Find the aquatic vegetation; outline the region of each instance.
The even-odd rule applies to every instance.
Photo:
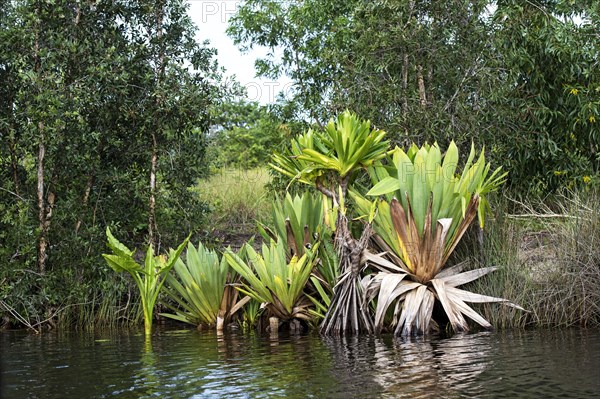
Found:
[[[455,332],[468,330],[466,316],[485,328],[491,328],[491,324],[470,307],[467,303],[501,302],[519,308],[505,299],[472,293],[457,288],[495,270],[495,266],[462,272],[463,264],[445,268],[448,259],[469,226],[477,216],[482,229],[484,225],[486,211],[489,207],[485,196],[499,187],[503,182],[506,175],[499,168],[490,174],[490,163],[486,164],[483,150],[474,163],[475,151],[473,145],[461,174],[456,173],[459,155],[455,144],[451,143],[443,157],[437,144],[419,147],[413,144],[407,153],[397,147],[393,152],[390,165],[380,165],[372,169],[371,174],[375,185],[366,195],[380,197],[377,204],[378,210],[373,222],[374,240],[381,254],[364,253],[365,261],[381,270],[377,273],[367,276],[362,280],[368,302],[377,297],[375,324],[376,330],[381,332],[387,309],[395,303],[392,324],[397,335],[410,335],[414,333],[428,333],[431,327],[433,307],[436,301],[440,302]],[[356,202],[360,213],[368,213],[372,206],[371,202],[358,193],[353,192],[352,197]]]
[[[338,116],[337,120],[331,119],[325,128],[319,132],[310,130],[292,141],[290,150],[284,154],[274,154],[271,166],[276,170],[292,179],[314,187],[332,200],[333,206],[337,211],[334,242],[340,266],[340,275],[336,283],[332,299],[321,328],[325,334],[343,334],[347,332],[373,331],[373,324],[367,308],[364,303],[360,282],[361,254],[369,241],[370,229],[367,225],[359,239],[355,240],[350,231],[345,205],[345,200],[349,186],[357,175],[358,171],[373,164],[386,156],[388,142],[384,141],[385,131],[372,129],[369,121],[362,121],[353,113],[347,111]]]
[[[161,313],[161,315],[193,325],[215,326],[218,331],[222,330],[236,313],[249,301],[250,297],[239,298],[239,293],[233,286],[238,276],[225,259],[219,259],[219,255],[214,251],[208,250],[200,242],[197,248],[190,242],[185,255],[185,262],[179,258],[174,266],[176,276],[170,273],[167,277],[166,293],[180,308],[166,304],[174,313]]]
[[[147,337],[151,334],[153,314],[154,308],[160,291],[165,281],[168,273],[175,264],[184,248],[187,244],[189,240],[189,236],[184,241],[175,251],[170,251],[168,257],[164,255],[155,256],[152,246],[148,246],[145,257],[144,266],[137,263],[134,258],[135,250],[131,250],[117,240],[112,234],[108,226],[106,230],[108,248],[112,250],[113,254],[104,254],[102,255],[110,267],[117,272],[128,272],[133,278],[139,290],[141,299],[144,318],[144,329]]]
[[[224,256],[232,267],[243,277],[243,281],[236,289],[263,304],[270,316],[276,317],[282,321],[289,321],[293,319],[310,320],[308,309],[312,304],[303,292],[314,266],[315,260],[314,252],[308,250],[301,256],[294,256],[288,261],[285,241],[280,239],[271,241],[269,245],[263,244],[261,253],[257,253],[252,246],[245,244],[248,262],[229,249],[225,251]]]
[[[317,263],[312,273],[307,291],[307,295],[318,309],[319,313],[308,312],[323,318],[330,303],[330,297],[339,275],[339,264],[337,256],[332,244],[333,231],[336,217],[336,210],[332,209],[331,200],[322,194],[304,192],[303,194],[292,197],[288,192],[284,199],[273,202],[273,214],[270,225],[259,223],[259,230],[264,240],[284,238],[288,247],[288,259],[294,256],[302,256],[308,249],[317,248]],[[317,301],[316,296],[322,298]]]
[[[317,195],[306,192],[301,195],[297,195],[293,197],[288,193],[282,200],[273,201],[273,210],[272,217],[269,221],[270,225],[263,223],[259,223],[258,228],[264,240],[277,239],[280,237],[286,240],[290,251],[289,256],[301,256],[305,253],[305,249],[313,246],[322,238],[329,239],[332,233],[330,228],[324,223],[325,217],[324,201],[321,195]]]
[[[169,275],[167,294],[179,306],[167,305],[174,313],[165,315],[174,319],[194,324],[216,325],[219,331],[247,302],[253,302],[243,315],[241,326],[254,325],[261,316],[269,317],[272,333],[278,329],[280,320],[295,328],[300,319],[320,328],[323,334],[376,333],[392,327],[397,335],[427,334],[438,326],[432,315],[435,304],[439,303],[454,331],[467,331],[469,318],[486,329],[492,325],[467,303],[499,302],[523,310],[507,299],[479,294],[458,288],[494,271],[496,266],[465,271],[464,262],[447,268],[449,257],[477,217],[482,229],[490,207],[486,196],[504,184],[506,175],[501,168],[492,171],[483,150],[477,156],[473,144],[464,166],[458,171],[459,151],[452,141],[443,156],[438,144],[418,146],[414,144],[405,151],[397,147],[389,152],[384,132],[370,127],[370,123],[346,111],[319,133],[311,130],[293,140],[291,149],[283,155],[274,155],[272,167],[293,179],[312,186],[322,194],[308,193],[293,197],[289,195],[274,204],[271,223],[258,223],[259,231],[265,241],[260,252],[247,242],[237,254],[228,248],[221,257],[199,244],[197,248],[190,244],[184,260],[173,260],[176,275]],[[364,179],[356,185],[357,177],[368,172],[372,184],[365,189]],[[114,246],[121,256],[131,257],[129,250]]]

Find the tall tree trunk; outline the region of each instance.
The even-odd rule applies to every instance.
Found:
[[[409,59],[408,52],[407,49],[403,57],[402,78],[403,101],[402,102],[402,114],[405,121],[408,115],[408,77]]]
[[[428,68],[427,81],[427,89],[428,87],[427,94],[427,98],[430,106],[432,106],[434,102],[433,93],[433,64],[431,63]]]
[[[402,89],[403,93],[402,110],[402,114],[404,122],[405,130],[405,134],[408,135],[409,134],[407,121],[409,108],[408,102],[409,94],[408,90],[409,74],[409,53],[408,46],[405,42],[404,56],[403,54],[402,77]],[[415,5],[415,0],[410,0],[408,6],[406,22],[403,29],[404,30],[408,31],[409,27],[411,23]]]
[[[40,274],[45,274],[46,269],[47,249],[47,238],[48,228],[47,207],[45,197],[45,182],[44,178],[45,170],[45,165],[44,163],[46,151],[45,140],[45,127],[43,122],[39,121],[37,126],[39,137],[37,163],[37,195],[38,215],[39,229],[37,247],[37,267]],[[36,24],[34,48],[34,70],[38,78],[38,84],[41,84],[41,62],[39,54],[40,52],[40,36],[39,7],[39,3],[35,11],[37,23]]]
[[[151,159],[150,182],[149,211],[149,241],[151,246],[157,251],[159,246],[156,218],[156,201],[155,197],[156,189],[156,179],[158,156],[156,135],[153,131],[152,136],[152,152]]]

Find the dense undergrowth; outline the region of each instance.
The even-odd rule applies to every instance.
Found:
[[[597,206],[600,201],[600,195],[597,190],[570,191],[539,201],[509,199],[510,195],[493,197],[494,217],[490,218],[482,234],[473,226],[450,261],[457,262],[467,260],[471,267],[497,266],[498,270],[472,283],[468,288],[487,295],[505,298],[525,308],[527,313],[496,304],[478,305],[477,310],[498,329],[537,327],[600,327],[600,211]],[[24,294],[12,297],[17,303],[0,300],[4,328],[25,326],[37,330],[54,327],[79,329],[132,327],[140,324],[142,317],[139,295],[132,281],[124,276],[109,272],[99,261],[95,273],[102,273],[102,287],[89,287],[83,280],[89,271],[76,277],[81,281],[80,292],[53,293],[57,296],[64,295],[61,302],[43,314],[36,313],[34,301],[44,299],[28,297]],[[271,181],[266,169],[223,169],[209,179],[201,180],[194,188],[195,193],[210,209],[205,225],[210,227],[199,237],[219,252],[230,246],[237,249],[246,241],[257,234],[256,221],[266,221],[272,211],[272,203],[276,193],[264,187]],[[42,286],[47,283],[41,275],[23,272],[21,278]],[[239,322],[245,327],[250,327],[256,320],[257,308]],[[89,298],[79,302],[69,302],[70,297]]]

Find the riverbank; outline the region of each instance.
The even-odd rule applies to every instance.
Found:
[[[453,262],[467,261],[471,268],[497,266],[498,270],[476,281],[466,289],[483,294],[507,299],[525,308],[527,313],[497,304],[474,306],[497,329],[538,327],[547,328],[579,326],[588,327],[600,327],[600,211],[597,205],[600,201],[600,195],[595,191],[567,193],[545,201],[529,202],[495,198],[494,215],[486,224],[482,243],[475,227],[457,249]],[[205,225],[210,226],[197,238],[219,251],[230,245],[235,249],[257,234],[255,220],[268,220],[271,210],[271,195],[265,187],[270,181],[268,172],[264,169],[223,171],[211,179],[199,183],[195,191],[212,209]],[[69,303],[69,297],[63,298],[46,313],[34,316],[16,312],[10,301],[27,300],[26,293],[18,293],[21,297],[11,297],[9,290],[0,302],[3,317],[0,328],[28,327],[32,330],[53,329],[100,329],[138,326],[142,321],[137,290],[128,276],[107,273],[101,285],[107,287],[82,303]],[[99,260],[98,267],[105,267]]]

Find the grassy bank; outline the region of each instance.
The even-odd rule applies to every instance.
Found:
[[[256,226],[256,221],[262,221],[270,215],[272,199],[265,186],[270,182],[271,178],[266,168],[243,169],[239,168],[224,168],[218,170],[208,178],[199,181],[194,189],[201,200],[209,205],[210,215],[203,233],[206,242],[218,247],[229,244],[237,247],[257,233]]]
[[[497,216],[486,228],[483,245],[479,245],[475,239],[470,239],[470,248],[463,248],[463,255],[470,251],[469,258],[476,264],[497,265],[500,269],[475,283],[475,291],[508,299],[519,304],[530,312],[525,313],[500,305],[484,305],[480,307],[484,316],[497,328],[526,327],[530,326],[543,327],[600,326],[600,211],[598,207],[600,197],[597,192],[581,194],[570,193],[560,196],[550,202],[520,202],[510,201],[496,211]]]

